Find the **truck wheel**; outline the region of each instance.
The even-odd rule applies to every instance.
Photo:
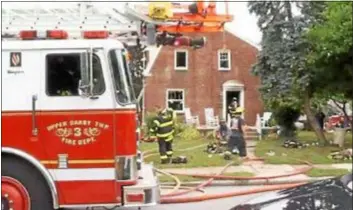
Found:
[[[44,179],[37,169],[23,161],[17,158],[13,158],[3,157],[2,164],[2,173],[1,182],[2,186],[1,195],[3,203],[2,210],[7,210],[11,209],[20,210],[53,210],[53,203],[50,191]]]

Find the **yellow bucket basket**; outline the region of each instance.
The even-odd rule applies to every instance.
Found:
[[[152,19],[165,20],[169,18],[173,17],[172,7],[172,3],[170,2],[152,2],[154,3],[149,3],[149,14],[148,14]]]

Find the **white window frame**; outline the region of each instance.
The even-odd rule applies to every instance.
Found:
[[[166,99],[165,101],[167,109],[169,106],[168,107],[168,103],[170,100],[181,101],[178,99],[170,99],[168,98],[169,94],[167,93],[171,92],[176,91],[181,91],[182,93],[183,98],[182,100],[183,106],[183,110],[175,110],[176,113],[184,113],[186,105],[185,104],[185,90],[183,89],[167,89],[166,92]]]
[[[217,57],[218,55],[218,69],[221,71],[227,71],[231,70],[231,51],[229,50],[218,50]],[[228,66],[230,67],[226,68],[221,67],[221,53],[227,53],[228,55],[228,64],[229,64]]]
[[[188,69],[188,51],[183,49],[178,49],[174,51],[174,69],[177,70],[182,70],[184,71]],[[186,60],[185,64],[187,65],[184,67],[178,67],[177,64],[177,53],[180,53],[181,52],[185,53]]]

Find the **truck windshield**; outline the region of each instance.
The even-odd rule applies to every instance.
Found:
[[[117,50],[111,50],[109,53],[110,60],[113,73],[115,89],[115,93],[118,103],[125,104],[129,104],[134,103],[135,99],[134,98],[132,83],[131,77],[126,60],[124,51],[119,49],[115,49]]]

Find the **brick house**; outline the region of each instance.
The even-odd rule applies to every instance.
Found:
[[[150,72],[147,76],[143,105],[146,111],[152,111],[156,105],[164,106],[169,106],[177,110],[177,114],[183,114],[185,107],[190,108],[192,115],[199,116],[201,125],[205,123],[205,108],[213,108],[215,115],[222,117],[226,116],[226,109],[232,97],[237,97],[241,106],[245,108],[245,119],[249,125],[254,125],[256,120],[256,114],[263,112],[263,106],[258,88],[260,83],[259,79],[251,74],[250,69],[255,62],[258,49],[253,45],[239,38],[233,34],[227,31],[227,32],[199,34],[190,34],[189,36],[207,36],[207,43],[205,47],[197,50],[186,48],[162,47],[156,55],[154,59],[150,58],[151,63]],[[226,50],[223,49],[223,43],[226,43]]]

